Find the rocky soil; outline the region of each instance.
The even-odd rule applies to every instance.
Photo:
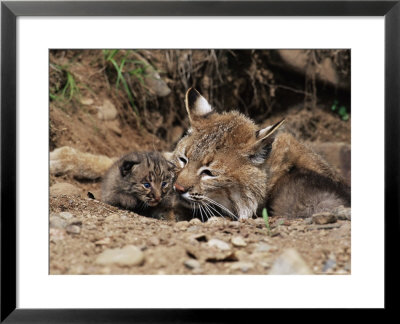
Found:
[[[251,219],[244,221],[233,221],[214,216],[204,223],[197,219],[179,222],[162,221],[145,217],[107,205],[95,199],[81,197],[70,192],[70,196],[53,192],[50,201],[50,274],[350,274],[351,268],[350,223],[350,209],[346,208],[339,209],[330,214],[315,215],[313,218],[292,220],[277,218],[270,218],[270,229],[267,228],[263,218]]]

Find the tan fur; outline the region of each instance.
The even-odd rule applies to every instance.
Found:
[[[109,169],[116,159],[110,158],[103,155],[96,155],[88,153],[85,153],[68,146],[64,146],[56,149],[50,153],[50,173],[57,175],[69,174],[78,179],[89,179],[93,180],[101,178],[105,172]]]
[[[297,196],[287,197],[287,194],[303,189],[286,190],[301,182],[305,191],[316,197],[332,197],[332,201],[342,204],[348,202],[346,190],[341,187],[342,181],[338,174],[318,155],[299,142],[290,134],[277,130],[281,123],[271,128],[259,129],[252,120],[237,112],[230,112],[219,114],[213,111],[205,113],[196,107],[200,93],[190,88],[185,98],[192,131],[178,143],[174,153],[174,163],[181,167],[175,185],[181,195],[183,205],[200,210],[202,216],[209,216],[217,211],[228,216],[233,215],[216,207],[222,205],[241,219],[253,216],[259,208],[267,203],[275,214],[284,214],[290,217],[297,216],[306,217],[309,213],[300,212],[300,206],[305,202],[303,197]],[[293,210],[296,215],[282,207],[285,199],[293,201],[297,204]],[[314,179],[319,188],[307,188],[307,181],[298,181],[300,173],[300,179]],[[294,173],[295,177],[290,176],[293,170],[306,170],[310,172]],[[307,210],[314,211],[319,208],[311,208],[307,200]],[[336,185],[342,189],[336,190]],[[317,202],[311,199],[317,207]],[[319,193],[314,195],[316,189]]]

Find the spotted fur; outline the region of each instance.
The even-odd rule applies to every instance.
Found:
[[[322,205],[324,210],[333,206],[350,204],[350,189],[333,169],[320,157],[288,133],[281,130],[283,121],[265,128],[260,128],[250,119],[236,111],[226,112],[221,114],[207,108],[206,100],[194,89],[189,89],[186,95],[186,105],[192,130],[178,143],[173,155],[173,161],[179,168],[175,187],[180,197],[181,204],[196,211],[203,217],[218,215],[244,219],[254,216],[260,208],[267,206],[272,214],[290,217],[305,217],[320,210]]]
[[[175,175],[174,170],[174,165],[167,161],[160,153],[156,152],[140,153],[134,152],[124,156],[114,163],[103,178],[102,187],[102,200],[106,203],[136,212],[142,215],[155,217],[159,214],[171,208],[173,197],[173,193],[172,189]]]

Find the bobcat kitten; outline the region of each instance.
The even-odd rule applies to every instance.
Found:
[[[172,191],[175,174],[174,173],[175,166],[166,160],[160,152],[151,152],[145,153],[133,152],[124,156],[114,163],[103,178],[102,185],[102,201],[111,205],[131,210],[142,215],[158,218],[166,218],[172,220],[174,217],[171,209],[173,198]]]
[[[180,166],[174,188],[179,194],[181,203],[185,206],[199,212],[202,218],[217,214],[243,219],[251,217],[261,208],[266,205],[272,215],[291,217],[307,217],[317,212],[326,211],[341,205],[350,206],[350,189],[339,176],[321,157],[299,142],[290,134],[278,131],[284,121],[265,128],[259,128],[253,121],[236,111],[221,113],[215,112],[205,98],[194,89],[188,89],[185,100],[191,128],[185,137],[180,140],[174,152],[174,163]]]

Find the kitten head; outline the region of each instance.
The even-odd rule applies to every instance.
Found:
[[[277,129],[282,125],[283,121],[270,127],[260,128],[251,120],[240,113],[235,111],[220,114],[214,110],[203,96],[194,89],[189,89],[186,95],[186,107],[189,117],[191,127],[186,136],[178,143],[174,153],[174,162],[179,168],[175,185],[175,189],[180,195],[182,203],[188,207],[200,209],[205,216],[216,215],[225,215],[235,218],[244,218],[251,217],[256,210],[258,203],[265,197],[267,176],[263,169],[272,147]]]
[[[118,190],[123,193],[133,195],[147,205],[153,207],[159,204],[167,194],[168,195],[172,188],[174,179],[174,165],[166,160],[159,152],[151,152],[149,153],[131,153],[125,156],[118,161],[119,174],[120,178],[118,182]]]

